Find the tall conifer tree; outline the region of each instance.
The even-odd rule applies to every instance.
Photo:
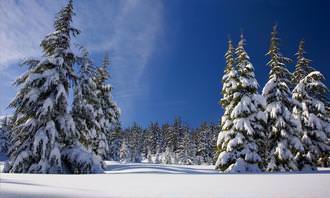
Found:
[[[303,147],[299,138],[299,132],[301,127],[298,121],[293,116],[291,112],[293,105],[291,98],[291,93],[290,89],[291,83],[291,74],[286,67],[286,64],[290,62],[290,60],[282,55],[279,48],[279,40],[277,30],[277,26],[274,26],[271,35],[270,47],[267,54],[270,58],[268,65],[270,68],[270,73],[269,80],[266,84],[263,90],[263,94],[267,101],[266,111],[268,119],[267,122],[267,137],[269,144],[268,156],[267,163],[268,161],[267,170],[270,171],[288,171],[297,170],[297,165],[294,159],[294,155],[299,151],[303,151]]]
[[[97,87],[95,81],[95,69],[92,64],[93,64],[89,57],[89,52],[84,48],[82,56],[78,58],[78,62],[80,66],[80,75],[75,88],[74,93],[74,98],[72,111],[72,115],[76,125],[76,129],[80,132],[80,141],[87,149],[96,153],[97,149],[96,141],[97,135],[100,130],[100,126],[96,118],[97,114],[97,108],[99,105],[99,100],[97,95],[95,91]]]
[[[103,158],[110,158],[109,150],[109,146],[111,137],[111,133],[115,133],[116,131],[120,129],[120,125],[119,120],[120,112],[119,108],[112,98],[112,86],[107,82],[110,77],[108,70],[109,64],[110,66],[110,61],[108,53],[106,53],[102,64],[97,70],[97,75],[95,81],[97,85],[97,95],[99,98],[100,102],[99,102],[97,119],[100,125],[100,129],[101,129],[97,135],[98,148],[97,149],[97,154]]]
[[[296,105],[294,109],[294,113],[296,117],[301,121],[302,129],[301,140],[304,146],[304,152],[299,152],[296,158],[299,168],[303,170],[317,170],[317,163],[320,158],[328,159],[330,150],[328,137],[326,132],[328,131],[329,124],[326,118],[326,114],[325,105],[327,101],[325,96],[327,95],[328,89],[322,81],[324,78],[322,74],[318,71],[314,71],[309,74],[301,80],[297,85],[293,91],[293,97],[296,101]]]
[[[16,96],[10,105],[14,110],[13,122],[11,125],[11,141],[13,144],[9,152],[10,158],[5,168],[5,172],[26,173],[61,173],[65,172],[76,173],[82,173],[101,172],[103,171],[99,161],[92,155],[88,154],[84,148],[79,144],[79,134],[76,129],[72,118],[68,111],[68,94],[71,81],[75,79],[73,68],[75,61],[75,56],[71,50],[70,45],[71,36],[77,35],[79,31],[71,26],[73,11],[72,0],[57,14],[54,25],[55,31],[46,36],[41,43],[41,47],[43,51],[43,55],[40,60],[34,59],[29,59],[23,63],[29,67],[27,72],[17,79],[15,84],[21,87]]]
[[[297,63],[295,67],[295,70],[293,74],[292,82],[294,86],[298,84],[300,81],[301,80],[311,72],[315,70],[314,68],[310,66],[311,62],[311,60],[307,59],[305,56],[306,53],[304,49],[304,40],[299,41],[299,45],[297,53],[295,54],[297,57]]]
[[[262,168],[261,150],[263,147],[262,143],[264,139],[266,117],[263,111],[265,106],[265,102],[263,97],[257,93],[258,86],[259,86],[255,78],[254,68],[250,62],[250,59],[244,48],[245,40],[241,34],[241,39],[235,52],[237,68],[239,72],[238,88],[231,101],[231,104],[233,108],[229,116],[232,123],[232,127],[230,130],[220,133],[218,143],[221,142],[221,147],[222,151],[219,155],[216,165],[221,171],[230,172],[260,172]]]

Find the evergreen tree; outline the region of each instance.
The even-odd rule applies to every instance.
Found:
[[[150,147],[147,147],[147,154],[146,158],[148,161],[148,163],[153,163],[151,150]]]
[[[216,155],[218,156],[222,150],[221,147],[222,143],[220,139],[220,134],[223,134],[231,130],[233,125],[230,116],[231,111],[232,113],[233,107],[233,103],[234,97],[236,92],[238,92],[238,82],[239,84],[238,74],[236,68],[234,67],[235,63],[235,57],[234,59],[235,50],[234,48],[231,40],[228,40],[228,49],[225,55],[226,63],[224,74],[222,78],[223,87],[222,88],[222,93],[223,97],[220,101],[220,103],[224,111],[224,113],[221,119],[221,122],[219,136],[217,143],[217,151]],[[217,170],[220,167],[216,167]]]
[[[210,139],[211,137],[210,142],[209,140],[211,146],[210,147],[209,154],[210,152],[209,156],[211,156],[211,158],[209,164],[215,164],[218,156],[216,150],[217,152],[217,145],[218,133],[220,130],[220,126],[216,124],[212,123],[210,125],[210,130],[211,134]]]
[[[10,118],[6,116],[0,119],[0,153],[7,154],[9,146],[10,146],[9,133]]]
[[[200,165],[201,164],[205,163],[208,164],[212,164],[213,162],[213,155],[215,148],[215,143],[211,141],[214,141],[211,127],[205,122],[201,124],[200,128],[197,129],[196,136],[196,144],[197,149],[196,154]]]
[[[166,149],[165,147],[165,151],[168,147],[171,152],[175,152],[176,151],[177,141],[177,135],[176,131],[173,126],[168,125],[164,125],[164,127],[165,141]]]
[[[109,153],[109,146],[111,133],[119,129],[120,125],[119,121],[120,111],[118,107],[112,98],[111,91],[112,93],[112,86],[109,84],[107,82],[110,76],[108,72],[108,67],[110,64],[109,56],[110,55],[106,54],[103,61],[102,65],[97,69],[97,75],[95,80],[97,87],[97,95],[100,101],[98,108],[97,119],[100,125],[100,129],[101,129],[97,135],[97,139],[98,145],[97,154],[101,156],[102,158],[106,158]]]
[[[72,116],[76,124],[76,128],[79,132],[80,136],[80,142],[90,151],[97,152],[97,141],[96,143],[97,134],[100,130],[100,126],[96,118],[97,114],[97,108],[99,101],[95,91],[96,89],[96,84],[94,80],[95,73],[95,69],[93,67],[87,51],[86,49],[83,49],[83,53],[82,57],[78,59],[80,66],[80,76],[74,91],[74,98],[72,112]]]
[[[146,135],[147,139],[145,143],[150,147],[150,151],[153,155],[154,154],[157,152],[157,145],[160,145],[161,143],[161,139],[160,141],[161,135],[161,130],[158,123],[156,121],[155,123],[151,122],[147,130],[146,131]]]
[[[122,142],[122,135],[120,129],[118,129],[114,131],[110,133],[109,143],[110,141],[109,148],[109,155],[108,159],[111,160],[116,161],[120,161],[120,150]]]
[[[129,147],[127,146],[127,142],[128,141],[124,140],[121,146],[120,151],[120,161],[125,163],[130,162],[131,158],[131,153]]]
[[[259,172],[262,167],[261,151],[263,139],[264,139],[266,117],[263,111],[264,110],[265,102],[263,97],[257,93],[258,86],[259,86],[255,78],[254,69],[244,48],[245,40],[241,34],[241,39],[235,52],[237,59],[237,66],[239,73],[239,79],[238,90],[235,94],[232,101],[233,109],[229,116],[233,124],[231,130],[219,133],[219,139],[218,143],[221,143],[221,152],[215,166],[222,171],[229,172]]]
[[[311,62],[312,61],[308,59],[303,56],[307,53],[304,50],[304,40],[301,40],[299,44],[298,51],[295,55],[297,56],[297,63],[295,67],[295,70],[293,74],[292,83],[296,86],[300,81],[301,80],[311,72],[315,70],[314,68],[310,66]]]
[[[129,137],[128,142],[128,146],[130,150],[131,154],[131,160],[129,161],[138,163],[142,161],[142,155],[143,141],[142,136],[143,138],[143,129],[136,123],[135,122],[131,128],[130,128],[128,133]]]
[[[184,141],[185,134],[190,132],[189,131],[188,126],[181,121],[183,120],[179,117],[175,118],[172,129],[173,131],[173,145],[174,143],[173,151],[177,153],[178,153],[180,148]]]
[[[196,150],[196,146],[195,145],[191,140],[190,134],[189,133],[185,133],[184,136],[182,143],[179,147],[178,158],[178,163],[180,164],[187,165],[191,165],[195,163]]]
[[[182,118],[176,118],[173,125],[173,130],[175,131],[176,137],[176,143],[174,152],[176,153],[176,161],[177,163],[188,164],[192,164],[194,160],[195,159],[193,159],[196,154],[196,145],[190,139],[190,132],[189,127],[188,125],[183,123],[181,119]]]
[[[266,111],[268,119],[267,122],[267,138],[269,142],[268,158],[267,160],[268,164],[267,169],[269,171],[286,171],[297,170],[297,166],[293,156],[299,151],[303,151],[303,147],[298,136],[301,127],[299,123],[293,116],[291,112],[293,104],[290,95],[291,75],[286,66],[286,65],[290,60],[281,55],[279,47],[279,40],[277,36],[277,27],[274,26],[271,36],[270,48],[267,54],[270,58],[268,65],[271,68],[270,73],[269,80],[266,84],[263,90],[263,94],[266,99],[267,106],[266,107]]]
[[[304,146],[304,152],[298,153],[296,158],[300,169],[305,170],[317,170],[317,163],[320,157],[324,157],[327,159],[329,156],[330,148],[326,132],[327,128],[329,124],[326,119],[325,103],[327,102],[326,97],[328,90],[325,84],[321,83],[324,79],[323,75],[319,72],[315,71],[310,73],[299,82],[293,91],[293,97],[296,101],[296,105],[294,109],[295,116],[301,121],[302,129],[301,140]]]
[[[40,60],[30,59],[22,63],[29,67],[28,71],[16,80],[16,85],[20,86],[18,93],[10,105],[14,109],[13,123],[11,126],[11,142],[13,143],[9,151],[10,158],[5,168],[4,172],[25,173],[62,173],[67,170],[70,172],[74,170],[74,173],[81,173],[102,172],[102,168],[100,162],[92,157],[86,157],[87,153],[79,146],[79,133],[76,131],[74,122],[71,116],[68,112],[68,93],[71,80],[75,79],[73,68],[75,57],[70,48],[71,35],[74,36],[80,32],[71,26],[73,11],[72,0],[58,13],[54,25],[55,31],[45,37],[41,43],[41,47],[43,51],[43,56]]]
[[[160,145],[160,149],[159,152],[161,153],[165,152],[167,147],[172,146],[170,147],[174,147],[172,143],[173,142],[172,140],[174,135],[171,134],[173,134],[172,127],[171,128],[170,124],[166,123],[162,125],[162,129],[161,129],[163,136],[163,143],[164,144]]]
[[[175,154],[171,149],[170,147],[166,147],[166,149],[163,155],[162,159],[162,163],[167,164],[175,164],[174,156]]]
[[[203,122],[200,127],[196,130],[195,135],[196,153],[196,159],[198,164],[213,164],[214,160],[214,152],[216,148],[217,132],[218,131],[213,124],[209,124],[205,122]]]

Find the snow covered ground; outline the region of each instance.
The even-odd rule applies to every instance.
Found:
[[[8,174],[0,173],[0,198],[13,197],[45,197],[49,198],[56,197],[200,197],[204,198],[211,197],[320,197],[330,197],[330,169],[322,169],[317,173],[289,174],[219,174],[213,170],[213,166],[191,166],[143,164],[121,164],[114,162],[107,162],[107,174],[91,175],[46,175]]]

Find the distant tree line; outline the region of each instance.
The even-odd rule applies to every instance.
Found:
[[[142,128],[136,122],[132,126],[110,135],[110,155],[108,159],[123,162],[146,162],[153,163],[176,164],[190,165],[195,164],[214,164],[215,160],[216,139],[218,134],[218,126],[215,124],[202,123],[200,127],[196,128],[191,128],[186,124],[184,124],[180,118],[176,118],[172,124],[166,123],[162,125],[156,122],[152,122],[147,128]]]

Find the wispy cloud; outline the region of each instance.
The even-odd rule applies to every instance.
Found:
[[[109,3],[105,3],[101,1],[93,1],[93,3],[82,4],[78,4],[77,13],[77,26],[81,27],[83,33],[80,37],[80,41],[86,45],[90,49],[96,52],[102,52],[106,50],[110,50],[110,55],[112,59],[112,65],[111,69],[112,75],[112,81],[115,87],[114,92],[115,98],[119,100],[119,104],[122,106],[124,119],[129,119],[128,117],[134,110],[134,98],[143,94],[147,95],[148,89],[145,83],[141,85],[142,75],[153,51],[157,40],[161,31],[162,25],[162,15],[163,9],[161,1],[153,1],[145,0],[141,1],[133,0],[125,0]]]
[[[34,56],[40,53],[39,44],[44,35],[50,31],[52,26],[51,22],[53,18],[54,10],[59,8],[59,2],[51,1],[45,6],[38,1],[18,1],[4,0],[0,2],[0,20],[1,18],[0,27],[0,64],[2,68],[7,67],[8,64],[28,56]]]
[[[75,1],[76,16],[74,20],[74,25],[81,29],[82,33],[78,38],[78,42],[88,47],[93,54],[101,53],[109,49],[112,60],[112,82],[115,87],[114,97],[120,99],[119,103],[123,105],[122,107],[125,118],[133,109],[133,102],[136,95],[147,94],[148,90],[145,84],[142,87],[140,84],[143,73],[153,52],[155,43],[162,27],[162,13],[163,9],[161,1],[137,0],[125,0],[111,1],[103,0],[91,1],[84,0],[80,1]],[[11,77],[8,72],[7,66],[13,63],[18,63],[21,59],[32,56],[37,56],[41,54],[39,45],[42,38],[52,30],[53,20],[55,13],[65,4],[65,0],[56,1],[52,0],[20,0],[16,1],[8,0],[1,0],[0,5],[0,71],[3,76]]]

